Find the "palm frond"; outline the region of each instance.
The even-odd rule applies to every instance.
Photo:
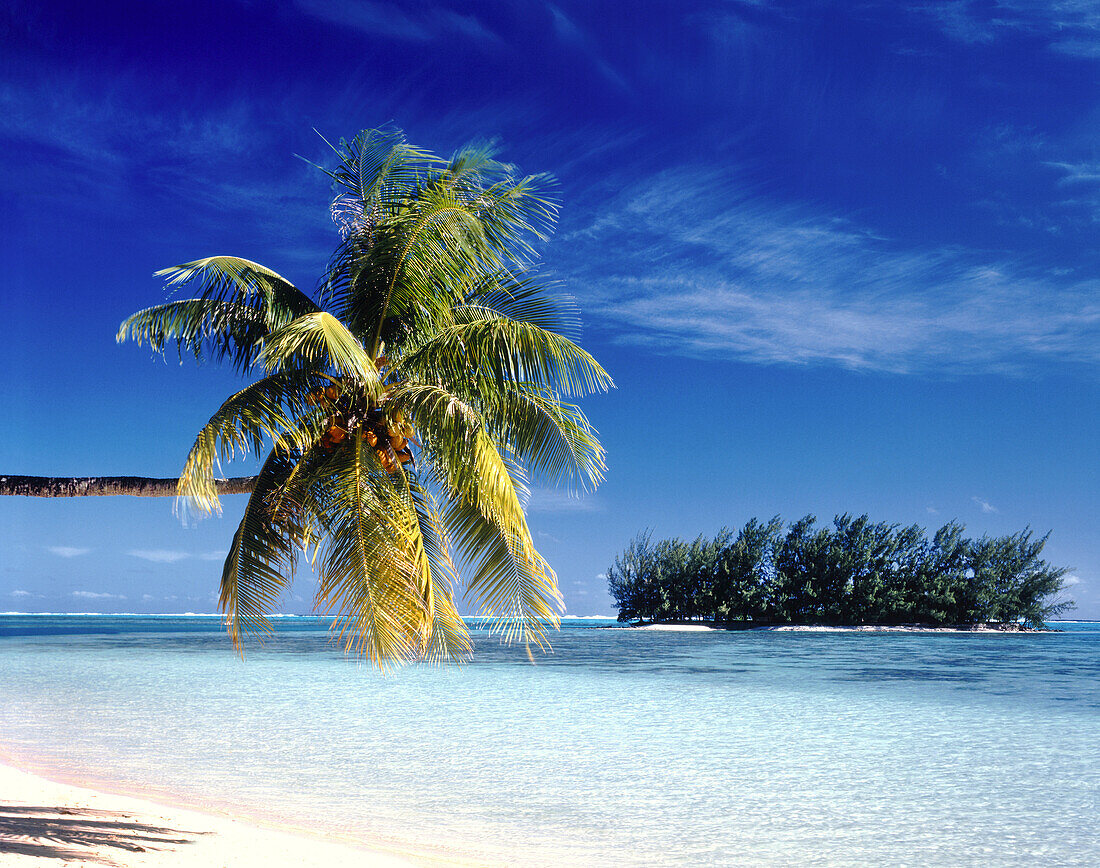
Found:
[[[528,535],[523,509],[512,473],[484,426],[481,416],[476,409],[440,387],[427,384],[407,384],[393,394],[394,407],[403,408],[414,419],[421,438],[422,454],[451,493],[474,505],[510,535],[521,538]]]
[[[129,339],[148,342],[160,352],[167,342],[177,341],[181,353],[186,348],[200,358],[204,344],[216,360],[230,358],[238,370],[245,370],[253,361],[258,348],[257,343],[267,333],[284,325],[296,317],[318,309],[314,302],[281,276],[261,265],[238,257],[214,256],[155,272],[167,280],[167,286],[174,291],[193,283],[200,289],[197,297],[153,307],[139,312],[122,323],[116,338],[120,342]]]
[[[427,575],[427,594],[430,601],[431,631],[424,641],[423,657],[429,662],[466,661],[472,652],[467,628],[455,605],[454,590],[458,582],[458,572],[452,557],[448,535],[437,503],[433,495],[415,479],[408,479],[410,500],[416,519],[420,551]]]
[[[391,662],[418,659],[430,626],[406,522],[406,506],[390,475],[383,470],[374,451],[360,438],[358,430],[324,467],[324,474],[315,477],[308,509],[322,517],[326,535],[319,552],[318,607],[337,616],[337,624],[346,646],[381,667]]]
[[[334,217],[343,234],[361,231],[381,218],[391,215],[413,196],[421,184],[444,164],[442,160],[428,151],[409,145],[401,131],[395,129],[365,130],[350,141],[341,140],[339,147],[334,149],[340,161],[334,170],[323,169],[333,180],[342,207],[333,209]],[[347,217],[337,216],[345,208]]]
[[[309,368],[319,370],[330,367],[344,376],[355,379],[368,393],[376,394],[380,389],[378,373],[373,360],[352,333],[336,317],[324,312],[314,312],[300,317],[272,333],[266,338],[258,360],[270,371],[280,369]]]
[[[580,333],[580,316],[575,300],[570,296],[561,292],[558,285],[545,282],[532,273],[502,270],[484,276],[466,294],[461,303],[455,306],[453,313],[456,322],[464,323],[488,319],[497,316],[531,324],[573,339]]]
[[[265,440],[275,442],[287,437],[295,448],[304,449],[320,432],[320,412],[306,403],[306,395],[322,381],[316,374],[292,371],[277,373],[253,383],[227,399],[200,431],[191,449],[180,477],[178,491],[201,515],[221,511],[214,480],[214,468],[219,461],[228,462],[238,455],[263,454]]]
[[[369,324],[372,334],[367,346],[377,346],[385,320],[391,317],[405,318],[418,325],[436,320],[450,309],[459,292],[487,268],[494,269],[501,265],[500,254],[487,239],[483,226],[471,205],[453,191],[436,185],[421,191],[414,204],[388,220],[380,230],[369,260],[370,269],[385,275],[385,283],[380,285],[381,292],[357,293],[347,298],[346,318],[364,333]],[[349,286],[358,287],[363,281],[353,282]]]
[[[439,387],[420,384],[406,387],[394,395],[395,404],[405,407],[414,418],[422,439],[422,460],[427,478],[435,480],[444,493],[443,523],[457,551],[476,569],[467,591],[483,605],[485,613],[500,620],[500,626],[508,639],[529,638],[543,646],[546,626],[556,622],[560,600],[552,573],[533,545],[521,502],[522,480],[519,469],[508,464],[485,429],[475,409]]]
[[[318,309],[316,304],[289,281],[267,267],[240,257],[228,256],[213,256],[157,271],[154,276],[165,277],[168,288],[173,291],[196,282],[200,288],[199,298],[244,303],[258,300],[269,329],[275,329],[296,317]]]
[[[182,361],[184,350],[190,351],[199,362],[206,356],[218,362],[227,358],[240,361],[246,367],[253,359],[257,343],[268,331],[262,313],[255,308],[244,304],[207,299],[190,299],[170,302],[141,310],[123,321],[116,336],[118,343],[133,339],[139,346],[147,342],[154,351],[162,353],[166,344],[176,341]]]
[[[548,240],[556,222],[558,206],[556,201],[547,192],[556,182],[548,173],[516,179],[509,177],[494,184],[479,193],[474,202],[477,215],[490,242],[510,260],[518,265],[523,265],[537,258],[537,253],[531,239],[542,241]]]
[[[455,152],[439,179],[441,185],[454,189],[477,192],[485,188],[485,186],[515,175],[516,171],[514,166],[496,160],[497,147],[493,141],[470,142]]]
[[[245,635],[271,633],[271,628],[266,616],[273,611],[294,573],[300,540],[293,526],[276,520],[271,498],[280,490],[296,463],[293,452],[279,444],[272,450],[261,469],[224,563],[220,586],[219,606],[225,615],[225,623],[236,650],[243,654],[242,641]]]
[[[456,497],[444,508],[444,519],[456,550],[473,571],[467,586],[466,596],[478,604],[482,613],[493,619],[493,629],[502,634],[506,641],[532,642],[544,649],[549,646],[547,631],[558,627],[564,606],[553,571],[528,540],[510,535],[473,505]]]
[[[581,396],[613,387],[611,378],[590,354],[565,337],[532,324],[508,319],[495,315],[476,317],[468,307],[470,321],[441,328],[422,344],[401,357],[395,366],[399,373],[411,379],[457,384],[478,377],[488,377],[502,389],[511,383],[528,383],[569,396]]]
[[[483,417],[489,431],[501,442],[507,444],[514,455],[543,482],[550,484],[565,482],[581,490],[594,490],[602,480],[606,470],[605,453],[593,429],[578,406],[561,401],[551,390],[516,383],[511,389],[500,392],[494,390],[483,398]]]

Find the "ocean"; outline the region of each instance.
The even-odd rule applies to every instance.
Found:
[[[474,662],[461,668],[409,667],[384,676],[332,644],[323,618],[277,618],[275,639],[237,659],[215,616],[0,616],[0,750],[32,768],[94,782],[107,789],[166,796],[192,806],[271,818],[418,852],[515,865],[1098,865],[1100,857],[1100,623],[1066,622],[1043,634],[942,634],[763,632],[676,633],[626,630],[602,620],[566,620],[550,653],[533,658],[476,629]]]

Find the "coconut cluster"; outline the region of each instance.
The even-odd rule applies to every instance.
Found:
[[[323,407],[327,413],[320,445],[327,452],[331,453],[358,431],[358,436],[375,451],[384,470],[389,473],[397,473],[402,464],[411,463],[415,469],[415,460],[411,450],[412,445],[419,447],[414,427],[401,410],[386,408],[384,392],[381,406],[370,407],[365,397],[335,383],[321,390],[310,392],[306,400],[310,405]],[[380,371],[389,363],[385,357],[381,357],[374,362]]]

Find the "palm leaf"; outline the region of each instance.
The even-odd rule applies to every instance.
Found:
[[[527,540],[509,534],[474,506],[454,497],[444,510],[444,520],[456,550],[473,571],[468,583],[466,596],[478,604],[482,613],[494,620],[493,628],[502,634],[506,641],[532,642],[544,649],[549,646],[547,630],[557,628],[564,607],[553,571]]]
[[[276,519],[270,501],[285,482],[295,463],[293,453],[280,444],[272,450],[261,469],[224,563],[220,587],[219,606],[225,614],[227,628],[237,651],[243,653],[242,639],[245,635],[271,633],[271,628],[266,616],[274,609],[294,573],[299,536],[292,527]]]
[[[308,508],[320,516],[327,536],[320,545],[317,603],[324,611],[337,614],[337,624],[345,645],[381,667],[390,662],[418,659],[430,626],[405,520],[405,505],[389,474],[383,470],[373,450],[360,439],[358,430],[314,478]]]
[[[438,380],[446,384],[460,384],[477,377],[489,377],[502,391],[508,384],[524,382],[569,396],[580,396],[597,391],[605,391],[614,385],[611,378],[590,354],[565,337],[532,324],[511,320],[495,315],[487,316],[441,328],[423,343],[403,356],[396,365],[396,371],[412,380],[429,381]]]
[[[261,265],[238,257],[215,256],[159,271],[155,275],[165,277],[169,288],[173,290],[195,283],[200,291],[196,298],[168,303],[140,311],[122,323],[116,338],[120,342],[130,338],[140,343],[147,341],[158,352],[170,341],[177,341],[181,354],[185,347],[201,359],[204,345],[215,360],[230,358],[238,370],[244,370],[253,363],[260,338],[298,316],[318,309],[314,302],[278,274]]]
[[[201,361],[205,354],[217,362],[228,358],[239,361],[242,367],[247,367],[253,360],[257,342],[268,332],[262,313],[255,308],[244,304],[208,299],[190,299],[170,302],[145,309],[132,315],[122,323],[116,336],[118,342],[133,340],[140,345],[147,342],[155,352],[163,352],[166,343],[174,341],[178,344],[181,359],[185,348]]]
[[[431,631],[424,641],[423,658],[430,662],[462,661],[468,659],[472,651],[466,626],[458,612],[454,600],[454,589],[458,581],[457,568],[451,555],[448,536],[437,502],[430,491],[420,485],[419,481],[409,478],[408,483],[409,500],[415,519],[415,531],[419,537],[417,546],[426,583],[426,598],[430,601]]]
[[[507,638],[531,638],[541,645],[545,643],[545,625],[555,623],[560,603],[552,572],[534,548],[521,504],[522,480],[519,470],[503,458],[474,408],[438,387],[421,384],[395,392],[394,404],[407,408],[422,436],[424,472],[444,493],[443,525],[463,559],[477,568],[467,590],[492,617],[505,619],[500,622]]]
[[[563,402],[550,390],[517,384],[506,391],[490,393],[483,402],[485,406],[483,414],[488,430],[501,442],[507,443],[515,457],[544,482],[554,484],[564,481],[582,490],[594,490],[602,480],[606,470],[605,453],[588,421],[578,406]]]
[[[315,312],[300,317],[268,335],[258,359],[270,371],[278,369],[289,370],[302,367],[318,370],[330,367],[344,376],[352,378],[371,395],[380,392],[380,382],[374,362],[354,335],[335,317],[325,312]]]
[[[214,481],[214,468],[219,461],[228,462],[238,455],[262,454],[265,441],[275,442],[287,436],[295,448],[304,449],[320,432],[320,412],[306,404],[305,396],[323,380],[309,372],[291,371],[274,374],[248,386],[227,399],[200,431],[190,451],[179,481],[178,494],[202,515],[221,511]]]
[[[364,222],[390,215],[413,196],[421,182],[442,164],[442,160],[429,152],[410,145],[398,129],[364,130],[351,141],[341,140],[339,147],[333,149],[339,158],[338,166],[332,170],[320,168],[332,178],[339,194],[337,198],[355,206],[349,213],[354,215],[348,227],[340,226],[345,233],[362,231]]]
[[[495,316],[528,323],[573,339],[580,331],[580,319],[575,300],[559,291],[551,294],[558,287],[539,280],[535,274],[502,270],[485,276],[469,290],[461,303],[454,308],[455,322],[464,323],[488,319]]]
[[[294,318],[319,309],[313,301],[282,276],[260,264],[239,257],[227,256],[213,256],[161,270],[154,275],[166,278],[167,286],[173,291],[196,282],[202,290],[197,297],[210,300],[235,302],[254,305],[262,312],[269,330],[274,330]]]

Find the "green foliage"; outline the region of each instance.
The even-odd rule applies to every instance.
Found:
[[[117,339],[147,343],[159,352],[172,342],[201,360],[228,361],[240,371],[264,375],[226,401],[199,433],[180,478],[178,493],[199,513],[219,512],[214,469],[239,455],[267,455],[222,571],[221,602],[233,641],[270,629],[265,619],[290,584],[298,554],[305,553],[320,575],[315,606],[330,614],[348,646],[375,662],[462,659],[471,649],[454,597],[464,573],[466,596],[494,618],[505,637],[544,645],[562,610],[554,573],[533,546],[523,509],[528,474],[544,483],[591,489],[603,479],[604,452],[581,410],[565,400],[609,389],[612,381],[596,361],[566,335],[576,331],[576,310],[532,270],[539,242],[547,238],[557,217],[548,175],[521,176],[483,145],[469,146],[447,161],[408,144],[399,130],[365,131],[335,148],[333,213],[341,238],[314,300],[262,265],[232,256],[211,257],[159,272],[171,289],[196,288],[197,295],[137,312],[121,325]]]
[[[805,516],[784,528],[778,516],[763,524],[753,517],[737,534],[723,528],[714,539],[652,541],[649,531],[636,536],[608,570],[609,591],[616,602],[620,621],[706,620],[726,623],[763,624],[894,624],[965,625],[987,622],[1020,622],[1036,627],[1073,605],[1058,598],[1066,569],[1053,567],[1039,558],[1049,535],[1035,539],[1029,529],[1005,537],[966,539],[963,527],[953,522],[938,530],[929,541],[920,527],[870,523],[866,515],[855,518],[846,514],[835,518],[831,527],[818,527],[814,516]]]

